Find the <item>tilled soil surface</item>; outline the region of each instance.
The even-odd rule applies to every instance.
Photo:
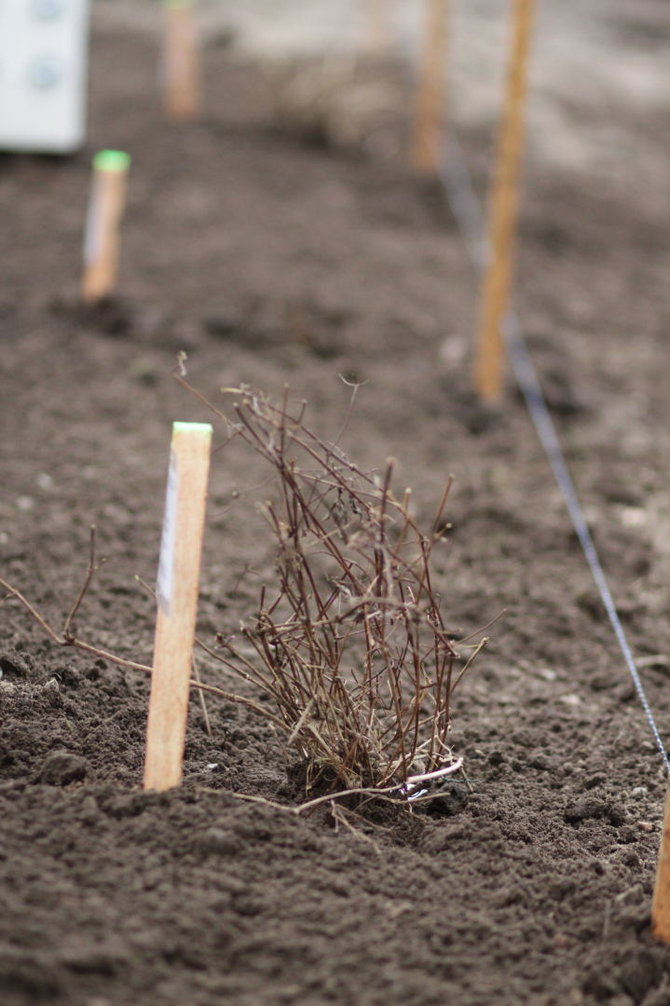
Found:
[[[207,49],[208,113],[200,123],[175,129],[163,123],[155,91],[156,42],[116,27],[95,34],[91,148],[66,161],[6,155],[0,160],[2,283],[0,572],[59,628],[86,572],[89,526],[95,523],[102,566],[77,618],[77,633],[98,646],[143,663],[151,660],[153,601],[135,579],[155,579],[171,421],[209,418],[171,377],[177,351],[186,350],[191,382],[219,404],[221,386],[247,385],[308,400],[308,421],[368,471],[397,458],[396,487],[412,486],[417,516],[429,523],[447,475],[454,474],[448,533],[436,555],[435,577],[454,636],[492,639],[455,694],[452,741],[467,768],[432,811],[334,820],[327,808],[297,817],[286,780],[289,759],[269,725],[230,703],[208,698],[211,736],[196,698],[191,705],[184,786],[161,796],[140,791],[148,687],[144,674],[56,646],[14,599],[0,609],[0,863],[5,901],[0,920],[0,997],[6,1006],[162,1004],[484,1006],[670,1003],[670,953],[649,936],[649,913],[665,786],[662,763],[523,404],[510,385],[500,411],[485,413],[467,392],[477,285],[455,226],[439,195],[416,185],[399,159],[380,160],[272,129],[260,78],[213,36]],[[599,174],[553,168],[527,174],[522,215],[517,306],[663,736],[670,730],[669,485],[670,390],[665,355],[670,316],[666,110],[603,107],[594,99],[585,105],[595,131],[615,115],[630,144]],[[214,453],[199,618],[200,635],[235,631],[272,566],[272,548],[254,507],[270,490],[255,463],[234,447]],[[119,296],[104,307],[83,310],[76,295],[91,152],[101,146],[125,148],[133,157]],[[471,128],[462,139],[483,190],[490,138]],[[642,51],[656,36],[621,24]],[[667,31],[667,13],[658,6],[657,32]],[[352,391],[341,378],[361,384],[347,420]],[[239,793],[286,805],[242,801]]]

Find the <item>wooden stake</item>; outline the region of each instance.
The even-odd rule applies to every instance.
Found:
[[[172,441],[157,586],[158,605],[148,723],[144,780],[144,789],[163,790],[177,785],[181,782],[196,613],[212,427],[208,424],[178,423],[173,424]]]
[[[670,786],[666,793],[663,827],[651,913],[652,919],[652,932],[655,938],[670,945]]]
[[[439,173],[441,148],[443,142],[446,96],[447,29],[448,25],[448,0],[426,0],[425,29],[418,83],[410,158],[412,168],[417,174],[428,177],[435,177]]]
[[[164,23],[163,79],[165,111],[168,119],[177,122],[191,121],[198,117],[201,103],[200,88],[199,55],[195,17],[195,0],[164,0]]]
[[[389,5],[392,0],[366,0],[367,23],[366,29],[365,47],[370,56],[379,57],[384,55],[390,50],[391,40],[391,32],[389,12]]]
[[[81,289],[82,298],[88,302],[94,302],[110,294],[115,288],[117,276],[119,249],[119,227],[125,204],[127,178],[130,156],[122,151],[102,150],[93,159],[94,174],[84,240],[84,270]]]
[[[535,0],[514,0],[513,38],[504,110],[500,128],[493,184],[490,198],[488,232],[488,262],[484,279],[480,310],[480,319],[475,348],[474,375],[475,390],[482,400],[492,404],[499,399],[502,391],[503,347],[501,328],[508,306],[511,283],[518,208],[518,192],[524,128],[528,61]]]

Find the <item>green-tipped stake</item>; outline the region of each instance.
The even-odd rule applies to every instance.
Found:
[[[116,150],[101,150],[93,157],[93,166],[95,170],[100,171],[127,172],[131,162],[130,155],[125,152]]]
[[[113,150],[104,150],[97,153],[93,159],[93,180],[89,204],[84,243],[84,268],[81,291],[83,299],[88,302],[95,302],[112,293],[116,284],[120,239],[119,230],[125,204],[127,177],[131,157],[125,152]]]

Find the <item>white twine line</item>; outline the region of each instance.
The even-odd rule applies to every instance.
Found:
[[[551,417],[539,378],[516,315],[511,310],[504,319],[502,331],[513,372],[567,508],[574,529],[595,582],[666,770],[670,776],[670,762],[613,598],[607,579],[564,457],[554,422]],[[481,204],[474,189],[462,148],[452,133],[444,145],[441,179],[453,214],[466,244],[472,264],[480,273],[484,270],[488,256],[488,244],[486,238]]]

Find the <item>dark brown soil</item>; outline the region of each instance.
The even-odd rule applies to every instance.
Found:
[[[91,144],[87,153],[65,160],[4,156],[0,162],[2,283],[0,570],[58,625],[71,604],[87,562],[88,527],[95,522],[104,565],[79,617],[79,632],[92,642],[137,660],[150,661],[154,605],[132,578],[154,580],[171,420],[207,417],[170,376],[177,350],[187,350],[192,381],[217,400],[220,386],[243,383],[308,399],[312,424],[327,438],[340,433],[351,394],[338,375],[363,383],[341,443],[363,468],[398,458],[397,484],[412,485],[418,514],[428,521],[447,474],[455,474],[450,533],[437,557],[436,579],[453,632],[465,637],[498,616],[490,644],[456,695],[452,744],[468,770],[434,814],[337,824],[323,810],[305,818],[233,796],[240,793],[287,802],[286,758],[269,727],[241,709],[210,699],[211,738],[193,701],[183,787],[164,796],[140,792],[147,691],[143,675],[55,647],[14,601],[0,609],[0,868],[5,896],[0,922],[0,998],[4,1006],[165,1004],[457,1006],[670,1003],[670,954],[649,936],[649,911],[665,784],[663,767],[524,407],[511,388],[501,412],[486,416],[468,398],[468,348],[478,288],[447,210],[409,178],[402,163],[379,163],[274,134],[263,119],[252,72],[215,45],[209,50],[209,114],[200,124],[175,130],[162,123],[154,89],[155,52],[150,40],[107,31],[96,38]],[[518,308],[560,428],[565,448],[664,736],[669,728],[670,623],[667,470],[670,397],[665,345],[670,318],[667,178],[668,132],[655,117],[621,107],[617,121],[629,128],[631,149],[609,178],[556,171],[528,172],[521,231]],[[248,486],[263,479],[240,451],[214,455],[199,625],[203,637],[236,628],[271,561],[271,543],[261,535]],[[96,311],[77,307],[77,282],[91,152],[101,145],[128,149],[133,160],[119,299]],[[485,165],[488,138],[464,137],[474,164]],[[593,128],[613,112],[593,103]]]

